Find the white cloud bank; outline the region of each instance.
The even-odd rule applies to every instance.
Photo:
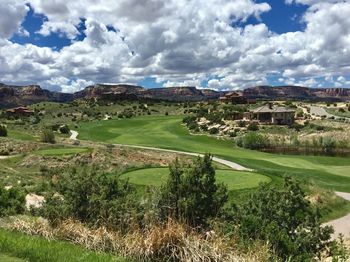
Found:
[[[265,24],[249,25],[243,27],[231,25],[246,21],[251,15],[258,19],[262,13],[268,12],[271,8],[268,3],[256,3],[251,0],[122,0],[77,0],[73,1],[59,0],[46,1],[36,0],[3,0],[0,12],[0,80],[4,82],[36,82],[46,87],[58,88],[70,92],[78,90],[93,82],[136,82],[148,76],[155,77],[157,82],[165,82],[164,86],[193,84],[198,86],[204,80],[210,79],[207,86],[218,89],[237,89],[259,84],[268,84],[268,74],[276,74],[287,83],[296,83],[302,77],[304,82],[317,87],[317,78],[334,76],[334,83],[343,86],[349,82],[338,76],[349,76],[350,62],[350,1],[285,0],[287,4],[305,4],[310,6],[302,18],[307,27],[304,31],[284,33],[279,35],[271,32]],[[29,8],[25,5],[27,1],[36,13],[45,15],[47,19],[38,33],[46,36],[52,33],[57,33],[72,40],[72,44],[58,51],[32,45],[19,45],[7,40],[15,33],[23,31],[20,26]],[[86,37],[82,42],[74,40],[79,33],[77,26],[82,22],[81,18],[85,19]],[[117,30],[107,30],[110,25]]]

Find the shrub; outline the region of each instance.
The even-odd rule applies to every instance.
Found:
[[[68,126],[67,125],[64,125],[60,126],[58,130],[59,130],[60,133],[65,134],[69,134],[70,130]]]
[[[344,108],[340,108],[338,111],[341,113],[345,113],[345,109]]]
[[[6,125],[4,125],[0,124],[0,137],[6,137],[7,135],[7,129]]]
[[[259,127],[257,123],[253,122],[254,123],[250,123],[247,128],[247,130],[252,131],[258,131],[259,129]]]
[[[283,260],[294,261],[309,261],[320,255],[330,243],[330,235],[332,232],[332,228],[328,226],[322,227],[320,221],[320,216],[318,210],[312,207],[298,183],[287,177],[282,189],[262,184],[252,197],[239,208],[237,214],[238,233],[243,239],[250,240],[259,240],[268,241],[273,249]]]
[[[336,142],[333,138],[329,137],[324,137],[322,140],[322,146],[323,150],[326,155],[332,155],[334,152],[335,147],[336,149]]]
[[[208,153],[202,158],[198,157],[196,161],[187,166],[176,159],[175,162],[170,165],[170,173],[166,185],[161,188],[161,197],[158,204],[164,221],[171,217],[177,220],[183,220],[189,225],[195,227],[207,227],[209,220],[215,218],[227,200],[227,189],[224,185],[216,183],[215,176],[215,171],[212,165],[212,158]]]
[[[51,223],[55,224],[64,219],[72,218],[78,220],[91,226],[106,226],[110,228],[121,228],[126,230],[130,224],[131,213],[136,209],[130,206],[134,203],[135,197],[130,195],[133,191],[127,181],[121,180],[116,176],[108,176],[104,174],[100,174],[95,168],[78,171],[75,168],[58,176],[58,184],[53,184],[53,192],[44,205],[42,210],[42,214],[49,219]]]
[[[246,126],[246,122],[242,120],[240,121],[239,122],[239,127],[245,127]]]
[[[240,144],[236,142],[238,146],[245,147],[243,148],[253,149],[253,150],[266,148],[270,145],[269,144],[268,138],[260,134],[254,132],[250,132],[241,138]]]
[[[3,185],[0,185],[0,217],[9,216],[23,213],[25,209],[25,195],[23,191],[17,187],[13,187],[9,189],[5,189]]]
[[[215,127],[214,127],[210,129],[209,128],[209,133],[212,134],[217,134],[219,131],[219,129]]]
[[[57,141],[55,141],[55,137],[54,132],[50,129],[46,129],[42,131],[41,137],[41,141],[45,143],[49,143],[53,144]]]

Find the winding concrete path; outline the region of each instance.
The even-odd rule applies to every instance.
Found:
[[[77,131],[71,130],[70,131],[71,134],[70,139],[75,141],[75,139],[76,141],[79,134]]]
[[[325,109],[325,108],[318,106],[310,106],[310,114],[316,116],[320,117],[324,116],[328,118],[332,118],[331,117],[335,119],[345,118],[349,119],[350,118],[337,116],[336,115],[328,113]]]
[[[346,239],[350,238],[350,212],[349,214],[345,216],[338,219],[333,220],[326,223],[323,225],[329,225],[333,227],[334,229],[334,231],[333,238],[337,238],[339,234],[340,234],[344,235],[345,239]],[[348,201],[350,201],[350,193],[340,192],[335,192],[338,196]]]

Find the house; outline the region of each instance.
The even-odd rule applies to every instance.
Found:
[[[10,116],[30,116],[34,114],[34,111],[29,109],[26,107],[16,107],[18,108],[14,108],[6,110],[6,114]]]
[[[220,101],[225,103],[242,104],[247,104],[247,100],[243,95],[241,92],[230,92],[219,98]]]
[[[280,106],[276,106],[271,103],[269,103],[265,105],[249,111],[244,114],[244,117],[246,120],[257,121],[261,123],[269,124],[284,125],[290,125],[294,123],[295,111],[295,110]]]

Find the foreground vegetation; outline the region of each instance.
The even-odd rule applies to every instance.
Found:
[[[344,246],[330,240],[331,227],[321,227],[320,214],[316,206],[307,200],[303,191],[297,182],[287,178],[281,188],[264,184],[240,205],[227,205],[228,191],[225,185],[217,182],[214,168],[208,154],[203,159],[199,158],[192,162],[181,162],[176,159],[170,167],[169,176],[165,184],[143,196],[143,201],[138,201],[136,189],[126,181],[116,176],[107,175],[96,170],[70,171],[63,174],[52,174],[48,197],[42,208],[32,210],[32,214],[38,214],[48,219],[49,225],[42,220],[26,220],[16,219],[5,224],[6,228],[15,229],[31,234],[39,234],[47,237],[66,238],[90,248],[109,252],[144,261],[204,261],[231,261],[237,259],[248,261],[288,260],[301,261],[330,256],[341,259],[347,257]],[[206,232],[212,232],[209,238]]]

